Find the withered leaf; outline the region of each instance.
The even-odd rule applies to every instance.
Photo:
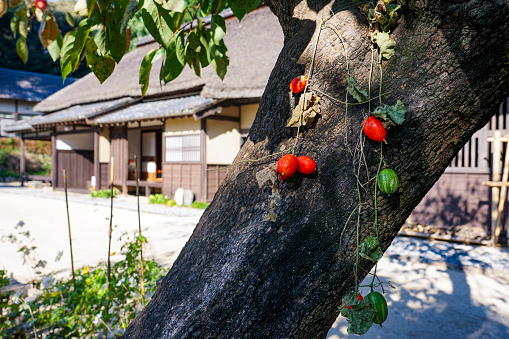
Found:
[[[294,109],[291,117],[286,127],[298,127],[299,125],[304,126],[309,124],[313,122],[316,117],[316,115],[320,113],[320,98],[313,93],[311,91],[300,97],[299,103]]]
[[[277,163],[275,162],[265,166],[264,168],[256,173],[256,179],[258,184],[260,188],[264,186],[267,182],[272,186],[276,184],[278,180],[277,175]]]

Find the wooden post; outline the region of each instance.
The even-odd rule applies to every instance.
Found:
[[[201,171],[201,195],[200,200],[206,202],[208,193],[207,191],[208,187],[207,178],[207,170],[206,151],[207,153],[206,146],[206,118],[201,119],[200,140],[200,161],[202,166]]]
[[[509,176],[509,144],[507,144],[504,162],[504,167],[502,173],[502,183],[500,195],[500,199],[497,212],[498,216],[495,226],[493,241],[493,245],[497,245],[501,230],[502,219],[507,195],[507,187]]]
[[[493,158],[492,177],[492,181],[497,182],[501,180],[501,160],[502,146],[501,135],[500,131],[495,131],[495,137],[493,143]],[[500,199],[500,188],[496,186],[492,187],[491,224],[492,239],[492,244],[495,245],[496,239],[495,231],[498,219],[498,207]]]
[[[100,176],[100,172],[99,151],[99,128],[94,129],[94,175],[96,180],[95,181],[95,185],[94,189],[99,191],[100,187],[100,180],[101,180]]]
[[[57,156],[58,156],[57,152],[56,141],[56,133],[54,130],[51,136],[51,143],[52,149],[51,153],[52,161],[51,167],[52,179],[52,185],[54,190],[57,186],[57,182],[58,178],[57,176],[58,168],[58,161]]]
[[[23,186],[24,186],[25,166],[25,141],[22,135],[21,134],[20,143],[20,185]]]

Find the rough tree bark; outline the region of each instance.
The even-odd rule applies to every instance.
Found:
[[[356,254],[358,196],[355,176],[360,160],[352,156],[344,142],[353,150],[359,147],[362,120],[368,113],[368,105],[350,106],[345,117],[345,107],[321,96],[321,115],[315,124],[302,130],[296,151],[296,155],[308,155],[317,160],[318,171],[312,176],[296,176],[279,184],[277,199],[268,185],[260,189],[254,176],[270,160],[255,164],[244,164],[233,167],[178,258],[149,304],[126,330],[125,337],[162,338],[202,337],[221,338],[323,338],[338,315],[341,298],[353,289]],[[458,151],[477,129],[485,125],[509,92],[509,2],[505,0],[420,0],[409,0],[392,35],[397,42],[396,55],[383,64],[383,102],[393,105],[399,98],[409,110],[403,125],[390,129],[383,152],[386,165],[399,173],[400,190],[389,197],[378,192],[378,216],[382,249],[387,248],[410,213],[437,180]],[[278,17],[285,33],[285,44],[270,78],[248,140],[236,159],[254,159],[290,148],[295,140],[296,129],[284,127],[297,100],[288,91],[288,85],[293,77],[309,70],[321,21],[328,16],[331,6],[335,16],[328,21],[338,29],[346,43],[351,73],[364,88],[368,88],[371,53],[367,22],[351,1],[271,0],[266,2]],[[312,86],[341,100],[345,99],[346,77],[345,57],[340,39],[332,29],[321,29],[312,77]],[[374,177],[380,158],[380,144],[366,139],[364,146],[365,159],[359,176],[363,204],[359,230],[361,242],[367,235],[374,235],[373,216]],[[359,280],[373,267],[373,262],[359,259]],[[378,95],[379,72],[375,66],[370,96]],[[277,216],[276,221],[264,221],[271,205]]]

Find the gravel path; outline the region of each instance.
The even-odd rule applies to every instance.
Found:
[[[389,308],[389,316],[383,327],[373,326],[363,338],[489,338],[509,338],[509,250],[505,248],[494,248],[433,241],[397,236],[379,263],[377,272],[383,281],[391,281],[397,289],[385,289]],[[0,269],[5,268],[21,282],[29,281],[32,274],[23,264],[18,245],[5,241],[10,233],[25,241],[32,239],[40,257],[49,261],[45,272],[54,272],[58,275],[69,274],[67,219],[63,192],[59,192],[13,187],[0,186],[0,239]],[[167,207],[149,204],[144,196],[141,200],[141,217],[144,235],[148,238],[147,255],[169,269],[190,236],[203,211],[187,208]],[[69,200],[76,267],[92,265],[104,259],[107,252],[107,230],[109,223],[109,199],[94,199],[82,194],[71,194]],[[136,198],[131,197],[116,197],[114,201],[114,224],[119,226],[114,230],[114,239],[123,232],[136,233],[138,226]],[[340,316],[328,333],[328,339],[347,338],[347,322]],[[114,240],[111,251],[120,251],[121,242]],[[55,263],[53,259],[60,250],[64,253],[61,261]],[[22,234],[28,231],[31,235],[26,239]],[[22,220],[25,226],[14,228]],[[120,260],[118,254],[112,259]],[[370,291],[361,290],[364,295]]]

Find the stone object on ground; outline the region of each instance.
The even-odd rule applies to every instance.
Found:
[[[175,191],[174,198],[174,199],[177,205],[182,206],[184,203],[184,194],[185,190],[183,188],[179,188]]]
[[[193,203],[194,199],[194,193],[189,189],[185,189],[184,192],[183,199],[183,203],[184,205],[189,206]]]

